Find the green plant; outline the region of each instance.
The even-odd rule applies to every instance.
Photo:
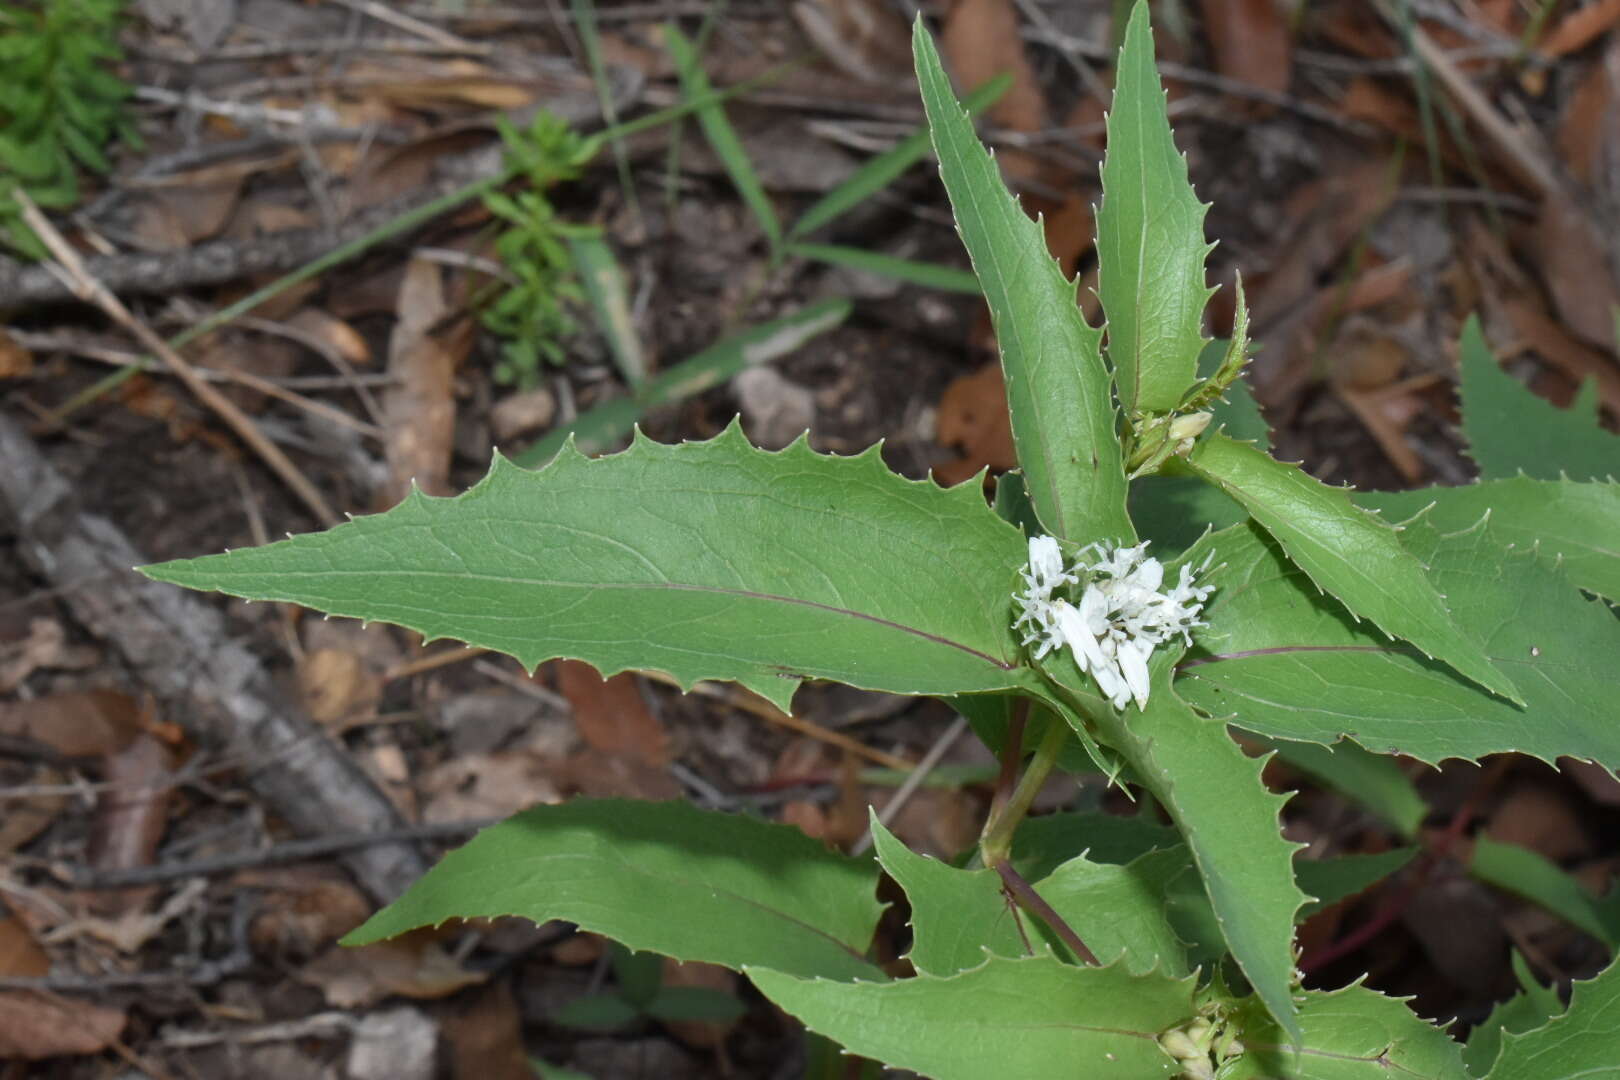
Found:
[[[545,192],[553,185],[575,179],[600,144],[580,137],[560,118],[542,109],[523,132],[501,117],[496,123],[507,150],[507,169],[525,182],[524,188],[510,195],[492,189],[483,195],[484,206],[506,226],[495,241],[496,252],[514,279],[482,309],[483,325],[502,340],[502,359],[495,370],[496,381],[528,388],[537,381],[542,361],[555,365],[564,363],[563,341],[578,327],[568,308],[585,300],[568,244],[572,237],[596,234],[597,230],[561,222]]]
[[[101,149],[116,136],[133,142],[136,136],[123,111],[131,90],[112,68],[123,57],[116,38],[122,5],[120,0],[45,0],[38,4],[0,3],[0,240],[28,258],[44,258],[47,252],[20,218],[20,208],[10,193],[14,185],[22,188],[42,209],[69,208],[79,200],[79,167],[103,174],[111,168]]]
[[[613,989],[595,992],[568,1002],[551,1017],[553,1023],[587,1030],[610,1031],[623,1029],[643,1020],[728,1022],[739,1018],[746,1010],[735,996],[718,990],[701,987],[664,985],[661,958],[657,954],[633,952],[616,943],[609,943],[609,957],[617,986]]]
[[[734,679],[785,708],[808,677],[950,700],[998,752],[1017,783],[1000,787],[973,866],[959,868],[915,855],[874,820],[875,861],[833,854],[794,829],[675,804],[583,800],[532,809],[480,834],[347,939],[360,944],[454,917],[506,915],[568,920],[639,949],[736,968],[781,1007],[854,1053],[936,1077],[1461,1078],[1544,1080],[1613,1070],[1620,965],[1575,988],[1568,1005],[1530,983],[1465,1046],[1372,988],[1301,989],[1293,933],[1309,899],[1345,896],[1410,862],[1412,854],[1307,866],[1278,829],[1281,804],[1227,729],[1250,731],[1411,833],[1423,810],[1378,751],[1432,761],[1510,751],[1620,763],[1620,728],[1614,717],[1620,626],[1606,602],[1620,601],[1620,489],[1612,482],[1506,476],[1466,488],[1377,497],[1326,487],[1238,434],[1255,420],[1241,380],[1246,347],[1241,289],[1233,341],[1214,351],[1199,330],[1205,300],[1203,218],[1166,120],[1143,3],[1123,38],[1097,237],[1108,349],[973,133],[921,25],[914,36],[919,82],[943,179],[1000,340],[1020,472],[1001,478],[993,509],[973,483],[946,490],[888,473],[874,450],[851,458],[750,448],[735,427],[709,442],[660,447],[639,436],[627,452],[591,461],[567,445],[537,473],[498,459],[484,482],[456,500],[413,496],[390,512],[264,547],[145,568],[158,580],[402,625],[506,652],[529,666],[558,655],[584,659],[606,673],[650,667],[678,680]],[[1080,812],[1028,818],[1032,798],[1054,767],[1095,768],[1164,811],[1171,822]],[[910,904],[914,978],[891,978],[868,951],[881,906],[873,894],[880,868],[900,884]],[[1605,929],[1613,903],[1586,912],[1549,868],[1488,850],[1474,872],[1520,883],[1545,905]],[[1512,433],[1479,429],[1474,449],[1499,448]]]

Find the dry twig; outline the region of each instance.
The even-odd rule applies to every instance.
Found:
[[[24,220],[59,263],[76,297],[96,306],[130,332],[140,344],[162,360],[198,399],[224,419],[327,527],[342,520],[302,471],[228,398],[207,381],[198,376],[194,369],[86,270],[78,255],[26,194],[17,188],[14,195],[22,207]]]

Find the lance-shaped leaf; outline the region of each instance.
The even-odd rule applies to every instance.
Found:
[[[912,852],[873,818],[874,847],[885,870],[905,891],[911,907],[912,947],[907,957],[921,974],[948,975],[981,965],[988,954],[1012,958],[1026,956],[1028,943],[1056,936],[1026,912],[1012,910],[998,874],[991,869],[964,870]],[[1044,899],[1105,965],[1117,960],[1130,972],[1187,975],[1186,952],[1165,912],[1170,883],[1190,869],[1186,852],[1178,845],[1171,850],[1148,852],[1126,866],[1092,862],[1083,857],[1072,857],[1033,885],[1034,891]]]
[[[1428,656],[1441,661],[1488,689],[1522,705],[1514,684],[1496,669],[1458,625],[1419,560],[1403,548],[1394,529],[1376,515],[1354,507],[1345,491],[1328,487],[1296,467],[1282,463],[1256,448],[1215,433],[1199,443],[1187,460],[1193,469],[1241,503],[1320,589],[1340,600],[1356,618],[1365,618],[1389,636],[1409,642]]]
[[[1434,487],[1405,492],[1357,492],[1353,497],[1358,504],[1377,509],[1391,522],[1404,522],[1427,510],[1425,520],[1445,533],[1468,530],[1489,512],[1491,532],[1506,546],[1523,551],[1536,550],[1555,559],[1574,584],[1620,604],[1620,483],[1606,482],[1541,481],[1522,476],[1455,487]]]
[[[1486,479],[1506,478],[1522,473],[1545,480],[1601,480],[1620,477],[1620,439],[1603,428],[1599,422],[1596,380],[1585,381],[1568,410],[1559,408],[1535,394],[1501,368],[1486,341],[1477,316],[1468,317],[1460,339],[1460,386],[1463,432],[1469,443],[1469,451]]]
[[[949,977],[924,976],[880,984],[801,979],[775,971],[751,969],[747,973],[761,991],[811,1029],[841,1043],[849,1052],[938,1080],[983,1080],[987,1077],[1015,1077],[1019,1080],[1073,1080],[1078,1077],[1166,1078],[1179,1074],[1179,1065],[1157,1045],[1158,1034],[1193,1015],[1193,981],[1159,975],[1135,976],[1120,967],[1075,967],[1051,957],[1012,959],[992,957],[979,968]]]
[[[144,568],[155,579],[257,599],[297,602],[329,613],[404,625],[431,639],[452,638],[507,653],[528,666],[559,655],[585,660],[607,674],[630,668],[663,670],[686,688],[700,679],[735,679],[786,709],[800,680],[815,677],[901,693],[946,694],[1009,688],[1030,679],[1009,626],[1009,598],[1027,550],[1020,533],[994,515],[974,482],[949,490],[895,476],[884,467],[875,448],[850,459],[815,454],[803,440],[776,454],[756,450],[735,426],[711,441],[667,447],[641,438],[624,453],[591,461],[569,448],[535,473],[498,459],[481,484],[454,500],[414,494],[387,513],[258,548]]]
[[[1172,140],[1164,93],[1156,72],[1146,0],[1135,5],[1125,35],[1117,70],[1113,104],[1107,120],[1107,153],[1101,170],[1103,200],[1097,216],[1098,290],[1107,320],[1108,356],[1114,368],[1121,401],[1127,412],[1165,413],[1176,407],[1193,382],[1203,344],[1202,313],[1213,290],[1205,285],[1205,258],[1213,246],[1204,240],[1203,222],[1208,206],[1199,202],[1189,182],[1187,164]]]
[[[1541,1078],[1610,1077],[1618,1071],[1616,1047],[1620,1045],[1620,961],[1615,962],[1593,980],[1573,983],[1569,1008],[1540,1027],[1523,1033],[1504,1032],[1502,1049],[1488,1075],[1488,1080],[1537,1080]]]
[[[1188,554],[1201,560],[1212,548],[1215,562],[1205,580],[1217,588],[1203,614],[1208,624],[1197,636],[1203,654],[1184,661],[1176,689],[1193,705],[1240,727],[1279,738],[1331,744],[1343,735],[1378,753],[1402,753],[1433,763],[1452,757],[1475,758],[1495,752],[1523,752],[1551,762],[1563,754],[1620,766],[1620,732],[1611,705],[1620,695],[1620,623],[1601,601],[1583,598],[1549,556],[1505,546],[1494,537],[1494,516],[1460,532],[1441,531],[1419,518],[1401,532],[1403,545],[1424,562],[1472,640],[1512,679],[1527,705],[1521,707],[1486,693],[1451,670],[1351,619],[1340,603],[1321,594],[1266,534],[1249,524],[1215,534]]]
[[[1566,1006],[1555,987],[1541,985],[1520,952],[1515,948],[1510,959],[1522,991],[1495,1006],[1485,1020],[1473,1026],[1463,1052],[1464,1061],[1472,1076],[1484,1076],[1489,1073],[1501,1049],[1503,1036],[1508,1033],[1523,1033],[1542,1027],[1551,1018],[1564,1012]]]
[[[1393,1080],[1397,1077],[1428,1080],[1465,1080],[1461,1049],[1442,1029],[1416,1015],[1403,1001],[1357,985],[1330,992],[1311,991],[1304,995],[1299,1017],[1304,1036],[1302,1045],[1291,1045],[1261,1016],[1238,1018],[1245,1051],[1240,1062],[1220,1074],[1235,1080]],[[1552,1077],[1552,1073],[1519,1073],[1516,1077]]]
[[[366,944],[449,919],[517,915],[539,922],[561,918],[640,950],[739,969],[755,964],[801,975],[882,980],[883,974],[864,958],[883,905],[875,899],[876,873],[872,862],[839,856],[794,828],[740,816],[699,810],[689,804],[580,799],[561,805],[535,807],[486,830],[442,860],[400,898],[345,938],[345,944]]]
[[[912,945],[907,957],[919,973],[945,976],[980,966],[988,955],[1015,958],[1026,955],[1025,940],[1003,894],[1000,876],[992,869],[964,870],[914,852],[885,828],[873,811],[870,819],[875,851],[884,871],[904,889],[911,909]]]
[[[1147,707],[1119,713],[1104,706],[1084,709],[1095,723],[1099,737],[1125,759],[1135,775],[1169,812],[1192,853],[1231,954],[1267,1008],[1296,1041],[1299,1033],[1291,992],[1295,973],[1292,942],[1295,912],[1307,899],[1294,882],[1293,853],[1301,846],[1282,839],[1279,813],[1286,798],[1269,793],[1259,777],[1264,760],[1248,758],[1229,735],[1225,723],[1201,717],[1177,697],[1169,683],[1174,657],[1166,647],[1151,663],[1153,681]],[[1086,686],[1070,660],[1047,665],[1047,671],[1066,688]]]
[[[977,139],[967,115],[956,100],[922,20],[914,28],[913,47],[919,84],[944,182],[961,235],[989,305],[1001,353],[1015,445],[1031,499],[1047,532],[1082,544],[1099,539],[1134,540],[1135,534],[1125,508],[1126,484],[1110,378],[1100,353],[1101,331],[1088,326],[1076,303],[1076,289],[1048,252],[1040,226],[1024,213],[1003,183],[993,160]]]

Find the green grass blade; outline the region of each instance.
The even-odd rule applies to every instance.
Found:
[[[975,295],[979,293],[979,282],[973,273],[931,263],[912,260],[849,246],[805,243],[790,243],[783,249],[787,254],[846,267],[887,277],[932,289]]]
[[[647,379],[648,371],[645,356],[631,315],[624,275],[611,248],[599,234],[592,232],[571,232],[566,236],[570,252],[596,323],[607,341],[619,372],[631,388],[637,388]]]
[[[1612,948],[1615,943],[1599,912],[1594,899],[1576,879],[1539,853],[1516,845],[1499,843],[1482,834],[1475,838],[1469,871],[1481,881],[1530,900]]]
[[[773,252],[779,249],[782,240],[781,227],[769,197],[722,106],[715,102],[697,109],[698,120],[712,148],[721,161],[739,194],[759,223]],[[693,45],[671,24],[665,27],[666,41],[676,64],[684,94],[689,99],[698,99],[712,92],[707,76],[699,63]]]
[[[779,318],[738,332],[649,379],[634,396],[610,401],[557,428],[512,460],[523,467],[537,467],[552,459],[572,435],[577,448],[586,453],[604,452],[633,428],[638,419],[649,409],[670,404],[725,383],[742,369],[782,357],[811,339],[843,323],[852,308],[848,300],[830,298]]]
[[[885,188],[923,157],[931,147],[929,129],[924,125],[892,147],[869,160],[835,188],[825,194],[796,220],[786,234],[789,240],[798,239],[828,224]],[[1003,74],[992,78],[968,95],[962,103],[971,115],[976,115],[999,99],[1011,85],[1011,75]]]

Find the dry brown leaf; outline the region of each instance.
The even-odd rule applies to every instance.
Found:
[[[143,192],[135,201],[133,233],[145,249],[157,251],[181,250],[217,235],[225,226],[237,206],[242,179],[235,178],[194,185],[186,188],[166,188]]]
[[[1000,362],[990,362],[975,373],[957,378],[947,388],[940,401],[936,440],[943,445],[960,447],[964,457],[935,468],[934,475],[942,484],[953,485],[971,477],[982,468],[1003,469],[1015,466],[1017,459],[1012,437]]]
[[[646,801],[661,801],[679,798],[682,792],[680,786],[665,768],[654,767],[636,757],[606,752],[587,747],[551,765],[550,779],[565,796],[577,795],[594,798],[633,798]]]
[[[49,974],[51,960],[25,925],[14,917],[0,918],[0,977],[39,977]]]
[[[1489,816],[1485,829],[1492,841],[1532,849],[1555,863],[1590,855],[1593,846],[1583,827],[1579,809],[1572,805],[1566,792],[1538,784],[1527,784],[1514,787]]]
[[[1287,18],[1274,0],[1201,0],[1205,29],[1209,34],[1218,72],[1229,78],[1266,90],[1281,93],[1288,91],[1291,78],[1293,41]],[[1245,100],[1244,109],[1254,115],[1269,113],[1275,107]]]
[[[99,652],[93,648],[70,646],[67,642],[65,630],[59,620],[43,616],[36,616],[30,619],[28,636],[19,641],[0,642],[0,694],[10,693],[36,670],[43,668],[84,668],[99,661]]]
[[[143,730],[127,746],[104,757],[104,787],[98,797],[87,853],[89,864],[100,871],[115,871],[150,865],[167,825],[167,814],[173,791],[174,759],[170,747],[153,734]],[[104,890],[92,894],[91,907],[101,914],[120,914],[142,908],[157,889],[156,885],[128,889]]]
[[[233,887],[263,890],[263,897],[249,930],[249,939],[255,950],[274,957],[301,960],[314,955],[366,920],[372,912],[372,906],[347,877],[330,865],[313,864],[283,868],[252,869],[233,876]]]
[[[1562,324],[1551,318],[1534,302],[1521,296],[1510,296],[1499,300],[1500,310],[1507,315],[1515,333],[1524,343],[1531,346],[1546,362],[1563,371],[1576,386],[1589,378],[1596,379],[1600,401],[1612,412],[1620,415],[1620,372],[1608,357],[1576,340]]]
[[[910,81],[912,64],[909,26],[896,10],[880,0],[802,0],[793,5],[793,15],[808,37],[817,45],[823,56],[841,71],[862,82],[891,85]]]
[[[306,653],[298,667],[298,675],[305,701],[312,717],[321,724],[342,732],[353,723],[374,717],[382,692],[382,681],[379,673],[368,668],[363,658],[348,649],[322,648]]]
[[[522,1033],[522,1018],[509,984],[503,981],[460,995],[439,1008],[441,1031],[448,1045],[450,1057],[449,1075],[457,1080],[531,1080],[534,1074],[530,1068]]]
[[[0,856],[7,855],[28,843],[50,826],[57,816],[68,804],[67,795],[40,795],[27,798],[17,797],[8,798],[4,813],[0,815]],[[68,779],[65,774],[49,768],[40,768],[33,773],[30,783],[48,787],[58,787],[66,784]]]
[[[1605,235],[1588,214],[1566,197],[1554,196],[1544,201],[1533,238],[1539,253],[1541,267],[1556,308],[1566,327],[1590,344],[1611,349],[1614,345],[1613,306],[1620,302],[1620,295],[1601,244]]]
[[[356,84],[365,83],[369,95],[395,104],[412,107],[458,104],[484,109],[517,109],[533,103],[539,94],[539,86],[531,82],[519,82],[471,59],[430,60],[419,57],[350,58],[346,68],[347,81]]]
[[[0,379],[25,377],[32,374],[34,367],[34,358],[32,353],[16,342],[0,327]]]
[[[994,125],[1020,132],[1040,131],[1049,126],[1047,105],[1035,72],[1028,59],[1019,32],[1019,23],[1013,0],[957,0],[944,19],[941,35],[941,47],[958,87],[973,88],[1004,72],[1012,76],[1012,86],[987,112]],[[999,152],[997,159],[1005,176],[1013,180],[1033,178],[1041,171],[1038,159],[1024,152],[1010,149]]]
[[[1439,376],[1424,375],[1389,386],[1362,390],[1350,384],[1335,383],[1335,391],[1374,437],[1382,451],[1409,484],[1417,484],[1426,474],[1426,466],[1403,436],[1410,423],[1427,407],[1417,393],[1438,381]]]
[[[1590,798],[1604,806],[1620,806],[1620,776],[1613,770],[1600,764],[1566,757],[1557,760],[1560,771],[1573,778]]]
[[[1058,262],[1066,278],[1073,276],[1080,261],[1095,245],[1095,224],[1092,209],[1095,198],[1091,193],[1077,191],[1068,195],[1058,205],[1042,207],[1042,222],[1048,251]]]
[[[448,473],[453,442],[455,411],[452,395],[452,378],[458,357],[448,333],[438,325],[450,312],[438,264],[414,257],[408,263],[396,304],[397,321],[390,340],[389,370],[399,381],[384,397],[388,431],[387,452],[391,479],[383,500],[388,507],[403,499],[413,484],[430,495],[449,495]]]
[[[36,740],[67,757],[86,757],[116,752],[129,744],[142,729],[140,711],[133,699],[122,692],[98,689],[72,692],[24,701],[0,702],[0,734]]]
[[[696,961],[683,963],[667,957],[663,959],[662,986],[667,987],[706,989],[735,996],[738,988],[738,976],[728,969],[715,965]],[[713,1049],[723,1044],[736,1025],[736,1021],[723,1022],[707,1021],[667,1021],[661,1021],[663,1027],[678,1039],[689,1046],[700,1049]]]
[[[334,354],[356,367],[366,367],[374,364],[374,357],[367,341],[351,324],[319,308],[305,307],[286,319],[285,324],[297,332],[318,342]]]
[[[96,1005],[84,999],[71,999],[34,991],[0,992],[0,1060],[15,1059],[30,1061],[60,1056],[97,1054],[105,1050],[118,1038],[126,1022],[124,1010]]]
[[[452,822],[475,818],[507,816],[538,803],[556,804],[564,800],[551,776],[555,764],[548,758],[526,748],[478,755],[466,755],[434,768],[420,778],[423,801],[422,817],[425,822]]]
[[[432,930],[416,931],[385,941],[358,947],[334,947],[303,968],[296,977],[320,989],[331,1007],[347,1009],[366,1007],[395,994],[416,999],[443,998],[463,988],[486,981],[488,974],[462,968],[446,951]]]
[[[1589,64],[1564,105],[1556,132],[1556,145],[1572,176],[1584,185],[1591,185],[1595,178],[1595,165],[1601,160],[1605,144],[1618,138],[1613,132],[1615,107],[1610,75],[1602,61]]]
[[[1538,45],[1537,50],[1547,57],[1557,58],[1582,49],[1620,21],[1620,0],[1595,0],[1595,2],[1571,11],[1547,32]]]
[[[564,659],[553,663],[559,691],[573,704],[575,728],[588,745],[603,752],[629,756],[659,768],[667,767],[670,760],[669,738],[663,724],[649,709],[634,673],[621,673],[604,681],[594,667],[580,661]]]
[[[542,387],[510,394],[496,403],[490,414],[491,429],[499,442],[548,427],[556,414],[556,401],[550,390]]]

